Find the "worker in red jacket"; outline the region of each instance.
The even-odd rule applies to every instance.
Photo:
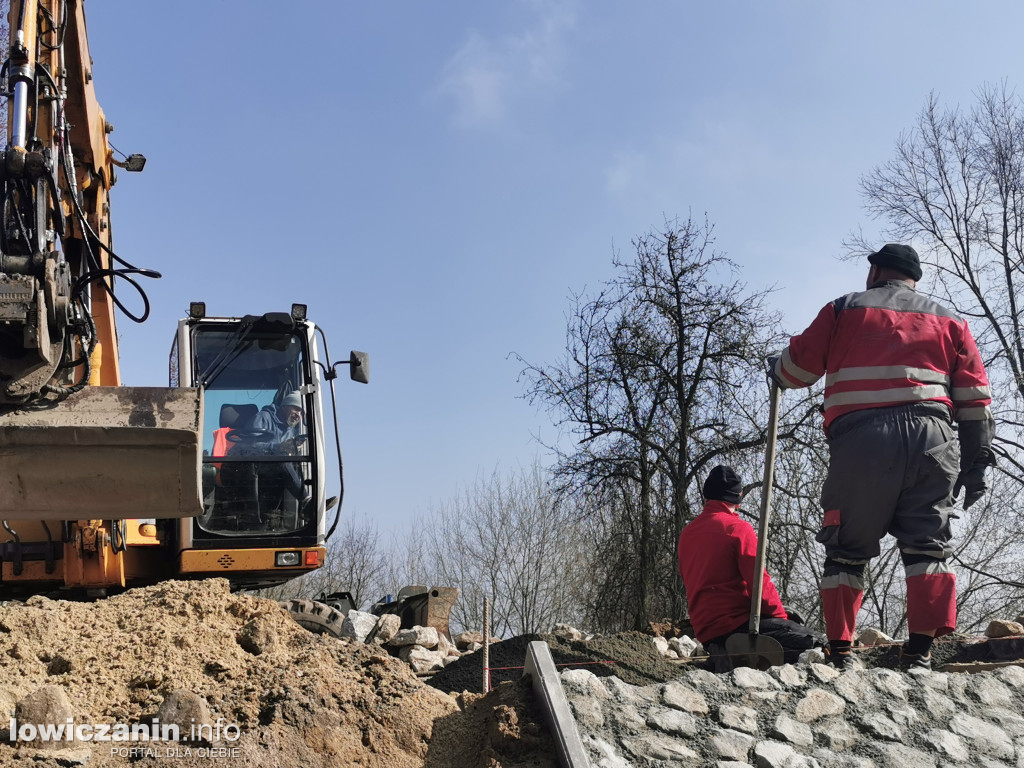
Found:
[[[696,637],[704,646],[718,672],[729,671],[733,666],[725,650],[725,640],[731,634],[748,631],[757,547],[757,536],[751,524],[739,517],[738,510],[743,488],[740,478],[730,466],[718,465],[710,472],[703,487],[705,503],[702,512],[682,530],[678,543],[678,562],[687,595],[689,615]],[[815,646],[817,638],[803,625],[790,620],[767,570],[762,573],[763,587],[759,633],[776,639],[783,647],[786,663],[795,663],[802,652]]]
[[[955,497],[965,488],[964,510],[976,502],[986,491],[985,470],[995,462],[991,447],[995,430],[991,412],[989,382],[976,344],[963,318],[915,291],[922,274],[918,253],[909,245],[889,244],[868,256],[869,268],[865,291],[849,294],[826,305],[803,333],[792,338],[787,349],[769,365],[781,387],[807,387],[825,376],[824,423],[830,450],[829,470],[820,497],[825,516],[817,540],[825,545],[826,560],[820,586],[831,659],[840,668],[847,663],[863,589],[864,566],[880,552],[879,541],[888,533],[896,537],[906,571],[908,639],[901,652],[902,667],[929,668],[932,639],[953,631],[956,624],[956,582],[946,561],[952,551],[949,521]]]

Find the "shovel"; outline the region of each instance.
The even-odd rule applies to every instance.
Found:
[[[770,395],[770,406],[764,476],[762,488],[758,540],[753,582],[751,586],[751,609],[748,633],[735,633],[726,639],[725,647],[735,666],[746,666],[762,670],[785,663],[782,645],[773,638],[759,635],[760,613],[763,591],[763,578],[768,535],[768,528],[777,438],[778,414],[781,396],[781,388],[773,380]]]

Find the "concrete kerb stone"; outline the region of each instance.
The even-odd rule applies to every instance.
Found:
[[[534,641],[529,643],[523,673],[530,675],[533,689],[549,722],[563,768],[589,768],[590,764],[573,716],[561,685],[560,679],[552,658],[549,646],[544,641]]]

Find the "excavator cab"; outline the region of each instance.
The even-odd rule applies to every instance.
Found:
[[[174,522],[181,547],[181,574],[218,573],[245,587],[267,586],[298,575],[296,569],[311,569],[323,563],[326,513],[338,500],[327,500],[328,457],[326,453],[322,388],[334,380],[333,367],[326,363],[326,344],[318,344],[316,326],[305,318],[305,307],[296,304],[291,313],[270,313],[239,318],[205,317],[205,306],[195,303],[189,317],[180,322],[171,354],[171,387],[195,387],[200,394],[204,428],[202,438],[202,515]],[[366,381],[367,356],[353,352],[349,360],[353,380]]]

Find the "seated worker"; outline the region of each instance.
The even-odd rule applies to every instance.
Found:
[[[732,660],[725,653],[725,639],[732,634],[748,631],[751,606],[751,585],[753,581],[757,547],[757,536],[752,526],[737,515],[743,487],[739,476],[730,466],[718,465],[710,472],[703,487],[705,503],[702,512],[682,530],[678,543],[678,558],[680,571],[687,593],[689,615],[696,636],[710,656],[716,672],[726,672],[733,668]],[[765,569],[759,633],[774,638],[782,645],[786,663],[795,663],[801,653],[821,643],[809,629],[789,619],[773,582]]]
[[[303,414],[301,394],[292,391],[278,403],[265,406],[253,419],[245,431],[251,435],[237,453],[243,454],[286,455],[298,454],[298,447],[304,437],[300,434]],[[259,479],[259,509],[262,520],[253,522],[267,522],[266,516],[281,507],[284,491],[289,491],[303,506],[309,502],[309,493],[301,478],[296,463],[284,461],[278,463],[255,463]]]

